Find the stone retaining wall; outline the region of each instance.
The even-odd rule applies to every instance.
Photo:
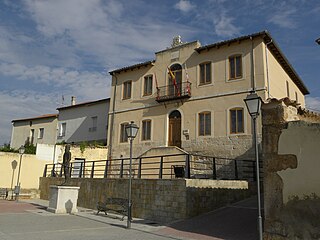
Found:
[[[133,216],[151,220],[158,222],[169,222],[177,220],[184,219],[206,212],[210,211],[236,201],[242,200],[250,195],[247,181],[210,180],[188,179],[132,179],[132,186]],[[127,198],[128,188],[128,179],[71,179],[71,185],[76,186],[80,186],[78,206],[94,209],[96,209],[96,202],[102,200],[108,196],[116,197]],[[60,178],[40,178],[41,199],[48,199],[49,189],[50,185],[60,184],[64,180]]]

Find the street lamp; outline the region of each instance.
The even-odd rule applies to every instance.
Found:
[[[319,44],[320,46],[320,38],[319,38],[315,40],[317,44]]]
[[[18,174],[17,183],[15,189],[16,199],[17,201],[19,196],[20,190],[20,181],[19,183],[20,177],[21,166],[22,160],[22,155],[23,155],[25,151],[25,148],[22,144],[21,147],[19,149],[20,159],[19,163]]]
[[[260,182],[259,155],[258,150],[257,131],[256,120],[259,116],[262,102],[262,99],[257,95],[255,91],[251,91],[249,95],[244,100],[249,113],[253,121],[254,140],[255,148],[256,169],[257,185],[258,205],[258,222],[259,236],[259,240],[263,239],[262,235],[263,233],[262,225],[261,206],[261,199],[260,186]]]
[[[127,223],[127,227],[128,229],[131,228],[131,197],[132,179],[132,145],[133,141],[136,136],[139,129],[139,128],[132,120],[131,123],[126,126],[125,128],[126,134],[128,138],[130,141],[130,159],[129,176],[128,195],[128,212]]]

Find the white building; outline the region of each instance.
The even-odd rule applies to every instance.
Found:
[[[39,116],[36,117],[28,118],[12,120],[12,124],[13,126],[12,131],[11,142],[10,144],[12,148],[17,149],[22,145],[28,144],[36,146],[38,143],[43,144],[55,144],[56,140],[57,119],[58,115],[56,114],[48,114]]]
[[[57,142],[73,143],[86,142],[91,142],[95,141],[100,142],[105,144],[107,140],[108,117],[110,98],[77,104],[75,104],[75,99],[73,96],[70,106],[66,106],[58,108],[59,113],[58,122],[58,127]]]

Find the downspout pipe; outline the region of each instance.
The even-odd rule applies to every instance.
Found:
[[[254,75],[254,46],[253,37],[250,37],[251,41],[251,60],[250,58],[251,62],[251,83],[252,91],[255,91],[256,89],[256,87]]]
[[[265,43],[265,47],[266,61],[266,73],[267,83],[267,87],[268,99],[272,98],[271,97],[270,92],[270,83],[269,74],[268,53],[268,45],[272,43],[273,42],[272,38],[268,43]]]
[[[114,125],[115,111],[116,93],[118,79],[115,73],[111,73],[113,79],[113,77],[115,78],[115,82],[113,94],[112,112],[111,115],[109,131],[109,135],[108,142],[109,142],[108,147],[108,158],[106,159],[111,160],[112,158],[112,151],[113,133]],[[111,84],[112,86],[112,83]]]

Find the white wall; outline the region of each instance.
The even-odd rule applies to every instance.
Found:
[[[76,105],[72,107],[64,108],[59,110],[59,115],[58,124],[59,128],[62,123],[66,123],[66,131],[65,136],[60,137],[58,136],[57,142],[61,142],[64,141],[68,143],[76,142],[91,141],[106,141],[107,135],[107,120],[109,108],[109,101],[104,101],[94,104],[82,105],[78,106]],[[97,126],[95,132],[89,129],[93,127],[92,122],[92,117],[97,117]]]
[[[279,140],[279,154],[294,154],[297,158],[297,168],[293,169],[288,169],[278,172],[283,181],[283,198],[284,202],[287,202],[290,196],[297,196],[301,199],[303,199],[304,195],[310,195],[314,193],[320,197],[320,150],[319,146],[320,140],[320,124],[312,123],[308,123],[301,121],[293,122],[288,123],[288,128],[283,130]]]

